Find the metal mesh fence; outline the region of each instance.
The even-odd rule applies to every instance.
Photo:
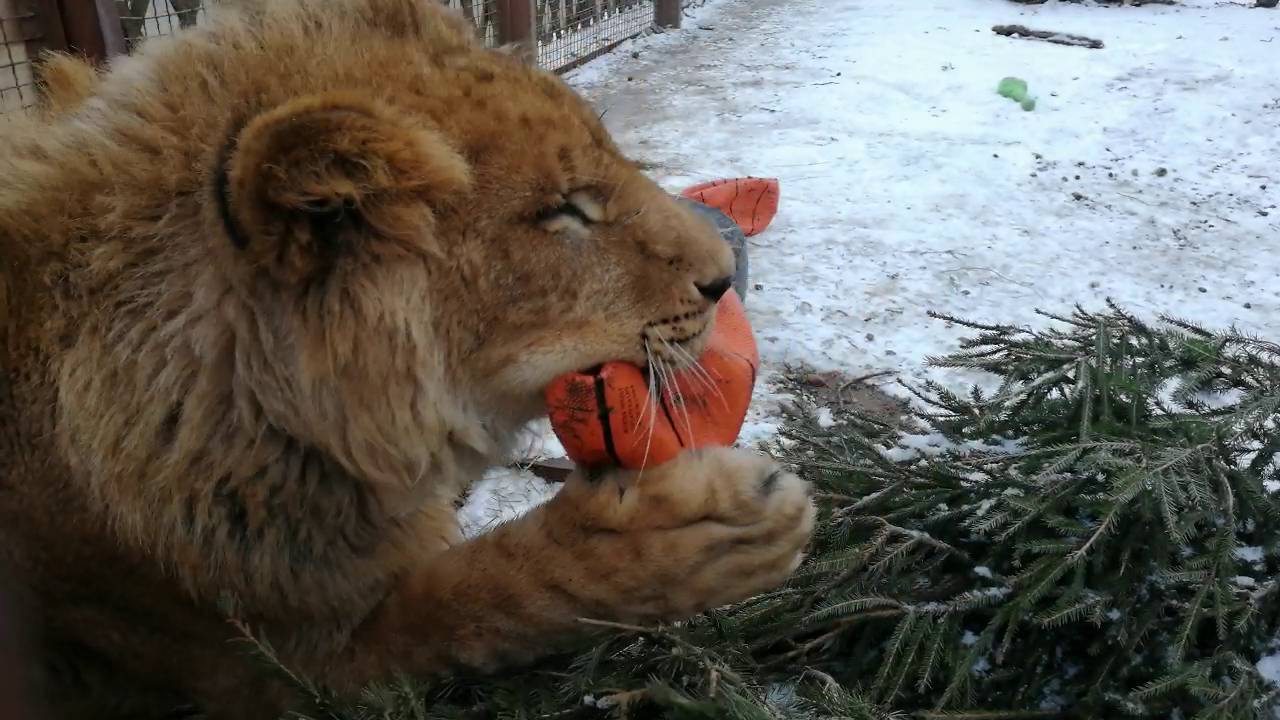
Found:
[[[561,71],[576,66],[606,51],[622,41],[635,36],[652,27],[654,19],[654,4],[652,0],[537,0],[536,13],[539,63],[547,69]]]
[[[204,0],[116,0],[125,36],[131,45],[144,38],[170,34],[177,30],[193,26],[201,20],[205,12]],[[445,5],[461,11],[475,25],[480,36],[490,45],[498,45],[497,0],[439,0]]]
[[[565,71],[600,55],[625,40],[649,30],[654,24],[654,0],[529,0],[534,12],[538,63],[551,71]],[[93,13],[93,3],[86,0],[0,0],[0,114],[32,107],[38,102],[32,62],[40,48],[49,45],[43,35],[44,25],[35,10],[62,7],[64,13]],[[171,34],[196,25],[205,20],[208,5],[215,0],[112,0],[121,20],[118,30],[103,28],[102,32],[124,39],[128,48],[147,38]],[[463,13],[475,25],[478,34],[490,47],[501,44],[503,26],[500,0],[437,0]],[[695,6],[707,0],[682,0],[682,6]],[[65,48],[65,41],[60,40],[52,45]]]
[[[178,30],[194,26],[203,19],[205,13],[204,0],[116,0],[124,35],[131,46],[144,38],[171,34]],[[496,45],[498,37],[497,0],[439,0],[444,4],[460,11],[472,21],[481,37],[490,45]]]
[[[34,82],[32,61],[34,57],[36,43],[41,39],[39,30],[38,17],[28,4],[17,0],[0,0],[0,113],[22,110],[33,106],[37,100]]]
[[[488,46],[495,46],[499,44],[499,32],[497,0],[440,0],[447,6],[461,11],[476,27],[479,35]]]
[[[146,38],[172,34],[178,30],[194,26],[202,19],[205,13],[203,0],[116,0],[123,32],[127,42],[131,46]]]

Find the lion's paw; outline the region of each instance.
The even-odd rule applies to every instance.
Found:
[[[717,448],[688,451],[670,462],[641,472],[611,471],[593,479],[575,475],[552,503],[548,530],[590,552],[575,553],[601,583],[595,601],[618,620],[677,620],[717,606],[739,601],[780,585],[798,566],[813,529],[815,513],[808,484],[769,459],[748,451]]]

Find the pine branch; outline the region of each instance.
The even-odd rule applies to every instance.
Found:
[[[1280,708],[1280,687],[1268,684],[1255,667],[1280,633],[1280,506],[1274,483],[1280,483],[1280,344],[1165,317],[1149,323],[1111,304],[1105,312],[1044,313],[1046,328],[1026,328],[934,315],[973,333],[937,366],[970,368],[996,377],[995,393],[949,388],[932,381],[903,386],[916,405],[902,429],[853,415],[831,428],[800,416],[786,426],[775,452],[814,483],[821,516],[809,558],[784,588],[675,626],[655,628],[588,621],[617,633],[586,652],[501,678],[461,679],[434,685],[396,684],[373,689],[355,703],[331,706],[323,720],[424,720],[483,717],[592,719],[604,717],[859,720],[1125,717],[1254,720]],[[949,445],[914,454],[911,433],[944,438]]]

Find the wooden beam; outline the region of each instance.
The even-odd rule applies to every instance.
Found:
[[[496,0],[496,9],[498,29],[498,44],[505,46],[514,46],[518,55],[531,64],[537,62],[537,53],[534,0]]]
[[[119,14],[114,0],[59,0],[60,18],[68,49],[82,54],[96,62],[104,62],[114,56],[127,53],[127,44],[123,34]]]
[[[62,23],[58,0],[26,0],[25,4],[30,12],[34,14],[38,28],[36,37],[31,38],[31,43],[37,46],[32,49],[37,52],[41,50],[62,51],[67,50],[67,43]]]
[[[655,15],[654,22],[658,27],[672,29],[677,29],[681,27],[682,15],[681,0],[655,0],[654,5],[654,11]]]

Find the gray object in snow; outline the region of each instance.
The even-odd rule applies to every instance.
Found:
[[[678,195],[677,200],[690,207],[697,213],[712,222],[725,240],[731,245],[735,258],[735,268],[734,287],[740,298],[744,303],[748,284],[748,262],[746,237],[739,225],[729,216],[715,208]]]

